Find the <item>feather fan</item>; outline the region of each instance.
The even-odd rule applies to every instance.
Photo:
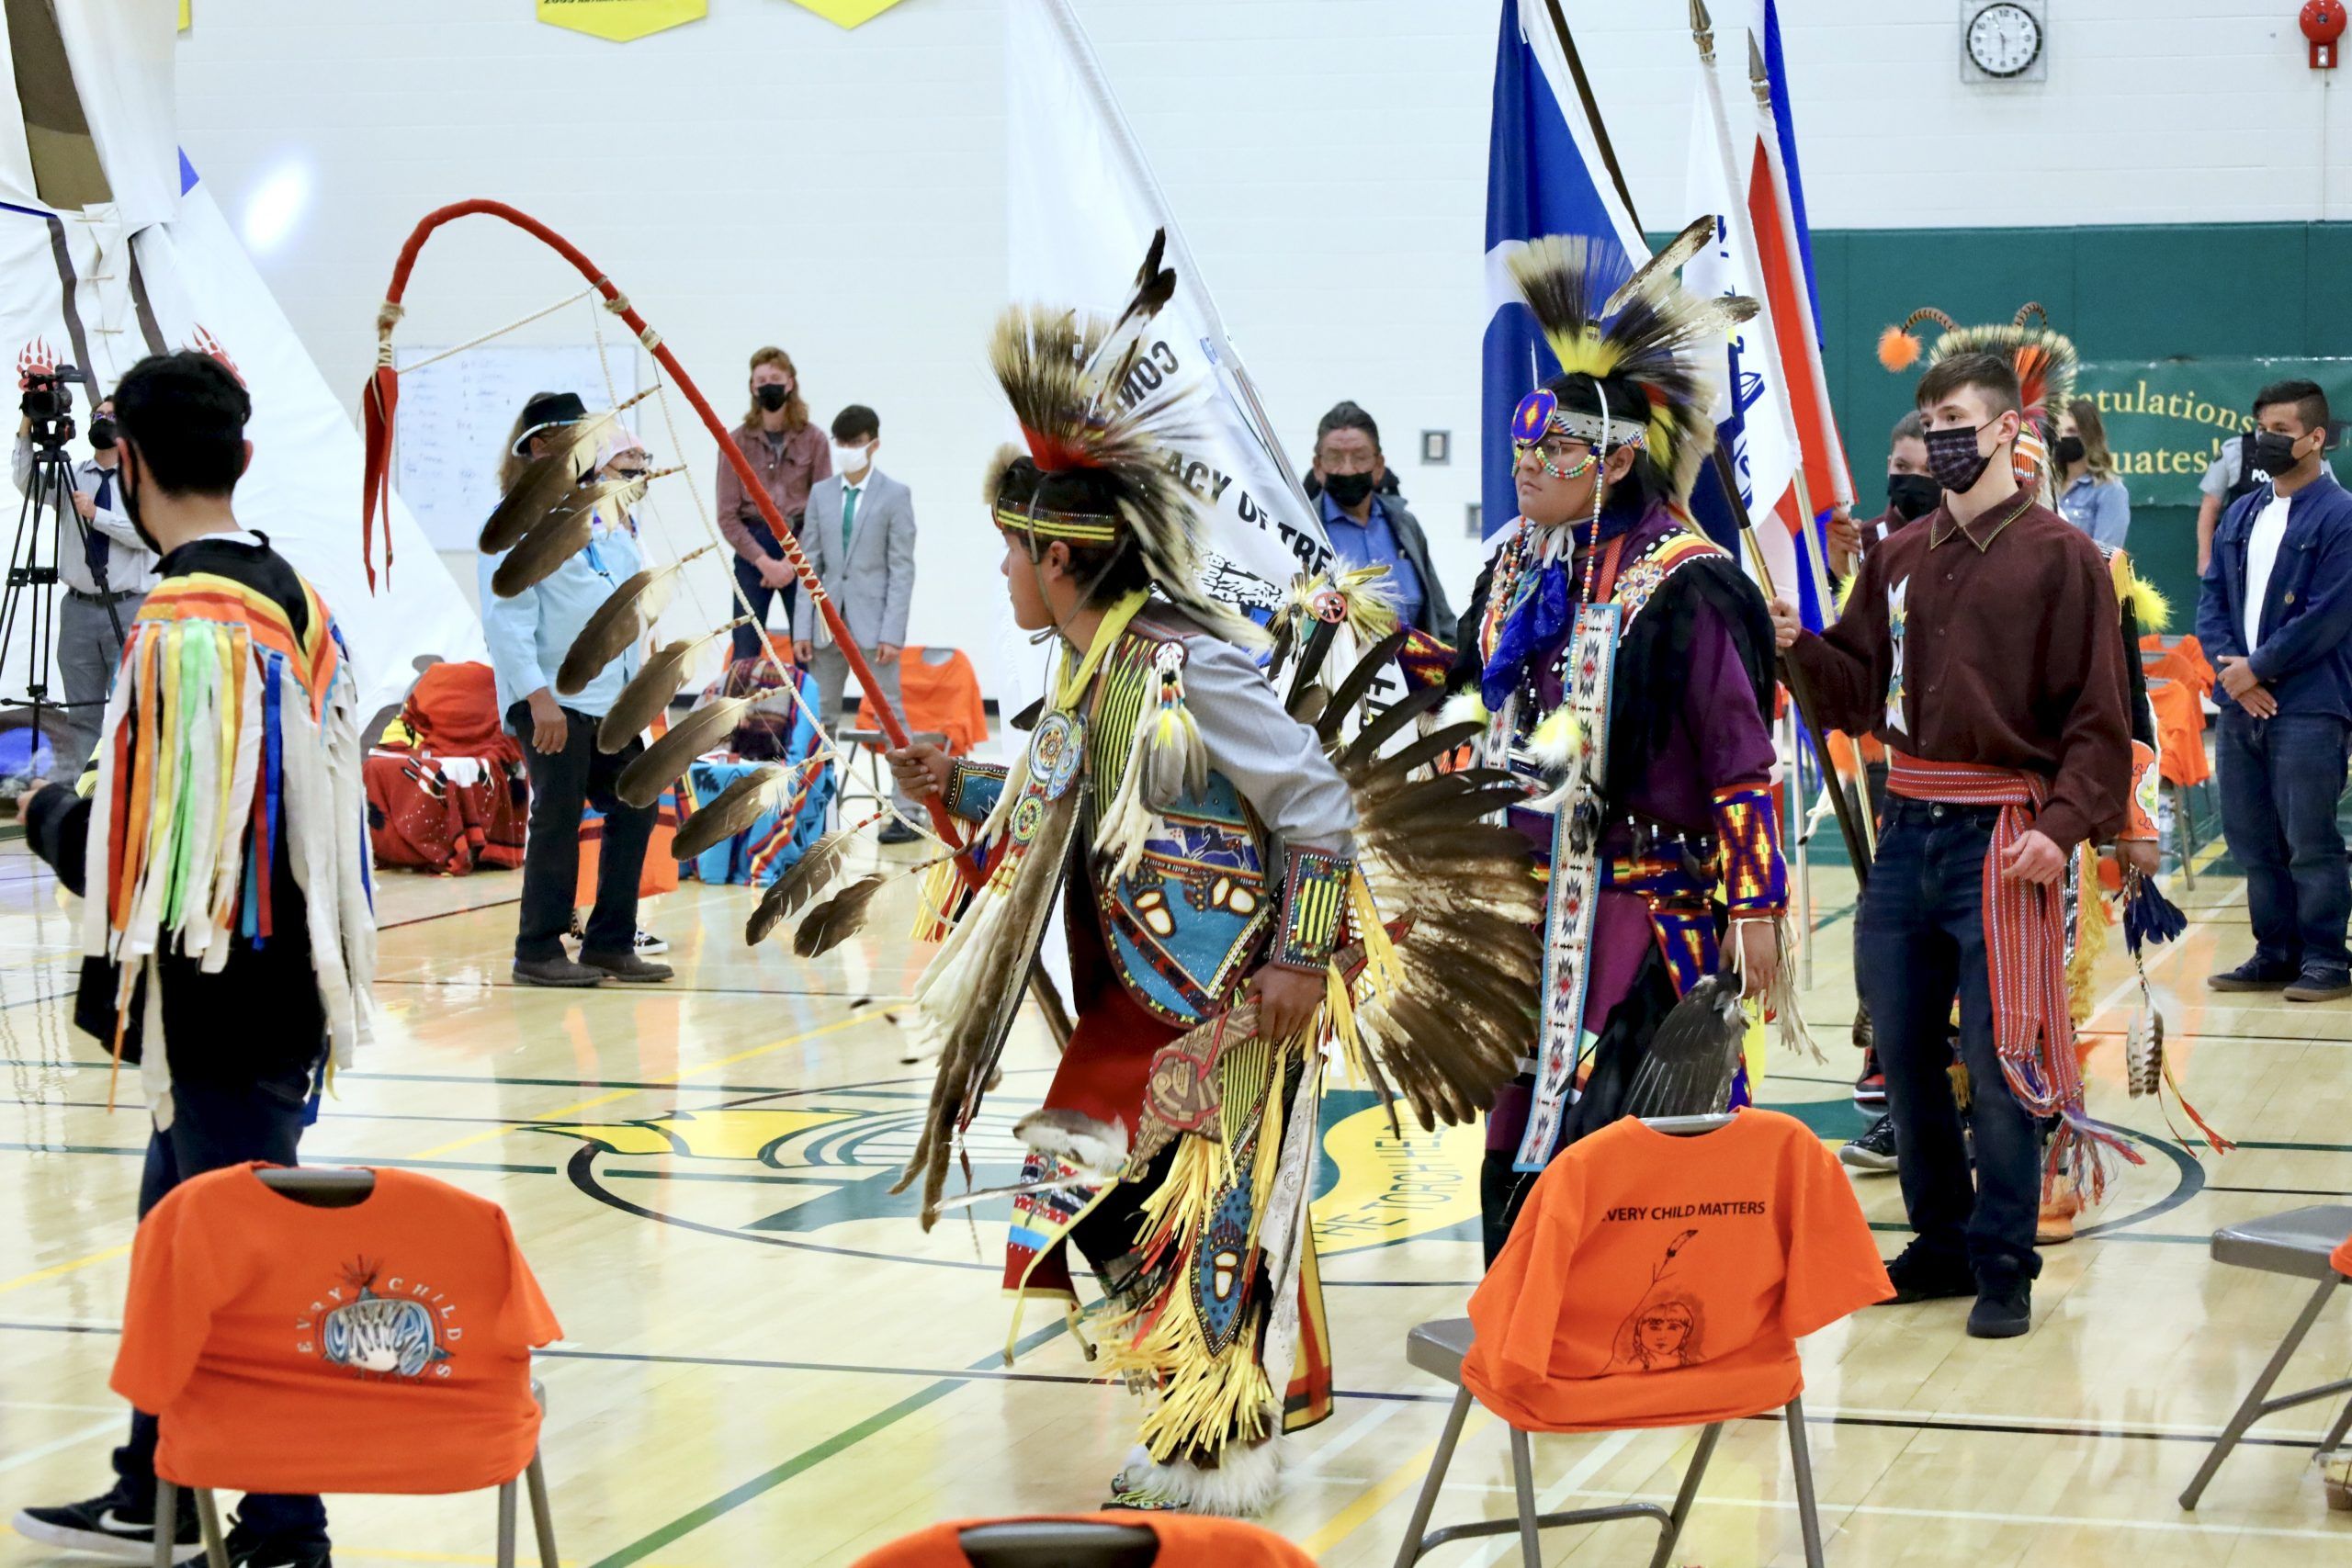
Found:
[[[765,940],[778,923],[795,914],[825,891],[843,868],[847,851],[857,837],[857,829],[844,827],[818,839],[795,864],[783,873],[764,892],[746,924],[746,944],[755,946]]]
[[[644,569],[626,580],[611,592],[576,635],[560,665],[554,684],[560,694],[575,695],[646,633],[659,617],[678,572],[689,562],[718,547],[706,544],[663,567]]]
[[[924,1227],[935,1223],[956,1133],[969,1120],[994,1078],[1005,1039],[1026,987],[1001,983],[1004,975],[1026,973],[1062,885],[1059,876],[1017,876],[1001,895],[979,898],[957,923],[922,978],[917,996],[919,1026],[940,1062],[922,1134],[893,1191],[903,1191],[920,1180]],[[1025,853],[1055,867],[1066,864],[1084,790],[1071,789],[1047,805]]]
[[[616,793],[629,805],[639,807],[653,807],[663,791],[680,776],[695,758],[729,736],[753,705],[752,698],[721,698],[692,711],[625,767],[616,784]]]

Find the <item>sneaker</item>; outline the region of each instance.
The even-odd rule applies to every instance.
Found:
[[[1886,1264],[1888,1276],[1896,1292],[1880,1305],[1896,1305],[1975,1295],[1979,1292],[1973,1272],[1963,1257],[1929,1252],[1916,1238],[1898,1258]]]
[[[2352,975],[2344,971],[2306,966],[2293,982],[2284,987],[2282,994],[2285,1000],[2297,1003],[2314,1003],[2336,1000],[2352,996]]]
[[[670,944],[664,940],[640,928],[635,931],[632,944],[633,950],[639,957],[649,957],[668,952]]]
[[[21,1509],[12,1520],[16,1532],[30,1540],[71,1551],[128,1562],[151,1562],[154,1553],[153,1503],[135,1508],[125,1503],[119,1491],[80,1504]],[[204,1551],[193,1502],[183,1495],[174,1533],[175,1562],[185,1563],[200,1561]]]
[[[1979,1292],[1967,1321],[1966,1331],[1970,1337],[1983,1338],[2005,1338],[2024,1336],[2030,1328],[2030,1280],[2021,1275],[2012,1274],[1988,1280]]]
[[[223,1543],[226,1557],[233,1568],[332,1568],[331,1553],[324,1546],[285,1545],[258,1536],[241,1522],[235,1522],[227,1532]]]
[[[653,984],[671,980],[674,972],[671,966],[646,959],[634,953],[595,953],[582,950],[578,966],[625,984]]]
[[[1883,1111],[1889,1101],[1883,1074],[1877,1070],[1874,1062],[1870,1069],[1857,1080],[1852,1094],[1852,1100],[1858,1108],[1869,1111]]]
[[[2273,965],[2265,965],[2258,957],[2248,960],[2233,969],[2208,978],[2209,988],[2218,992],[2256,992],[2282,990],[2298,982],[2301,976],[2295,971]]]
[[[574,953],[584,941],[584,924],[581,912],[575,909],[571,917],[569,929],[563,940],[570,944]]]
[[[1893,1117],[1883,1113],[1862,1135],[1847,1143],[1840,1148],[1838,1156],[1841,1163],[1850,1168],[1871,1174],[1893,1174],[1898,1167]]]
[[[877,841],[884,846],[895,846],[917,842],[922,837],[916,830],[894,818],[884,826],[877,836]]]
[[[512,973],[514,980],[519,985],[557,987],[588,987],[599,985],[604,977],[602,971],[561,956],[538,960],[515,960]]]

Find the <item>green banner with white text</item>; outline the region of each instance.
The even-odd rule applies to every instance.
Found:
[[[2214,357],[2169,359],[2153,362],[2096,361],[2082,364],[2075,393],[2093,400],[2099,411],[2118,468],[2135,505],[2194,507],[2199,500],[2199,481],[2220,453],[2222,443],[2250,426],[2253,400],[2261,389],[2282,378],[2309,378],[2324,389],[2335,418],[2352,417],[2352,359],[2285,359]]]

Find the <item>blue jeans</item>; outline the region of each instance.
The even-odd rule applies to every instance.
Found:
[[[1936,805],[1890,795],[1856,927],[1855,957],[1861,995],[1872,1021],[1899,1151],[1899,1179],[1908,1218],[1924,1252],[1955,1263],[1964,1258],[1984,1283],[1991,1274],[2039,1273],[2033,1245],[2041,1192],[2041,1129],[2010,1093],[1996,1051],[1983,914],[1983,866],[1999,808]],[[1961,1053],[1970,1078],[1975,1166],[1973,1189],[1951,1077],[1947,1023],[1958,997]]]
[[[2346,782],[2347,724],[2337,716],[2315,714],[2283,714],[2263,721],[2225,698],[2215,743],[2222,815],[2229,852],[2245,872],[2256,964],[2285,976],[2318,971],[2340,982],[2352,967],[2346,942],[2347,921],[2352,921],[2352,871],[2347,871],[2346,842],[2337,825],[2337,806]]]
[[[736,580],[749,603],[755,625],[736,627],[731,637],[731,653],[734,660],[757,659],[765,652],[758,628],[766,623],[772,601],[780,597],[786,628],[790,626],[799,588],[797,581],[781,589],[771,589],[761,578],[754,565],[739,555],[732,563]],[[754,541],[772,555],[781,558],[782,550],[771,531],[762,523],[752,523],[748,528]],[[772,634],[781,648],[789,644],[792,635],[788,629]],[[791,520],[794,527],[800,525],[798,516]]]
[[[309,1099],[310,1075],[296,1074],[238,1084],[217,1084],[175,1079],[172,1093],[175,1118],[169,1131],[153,1131],[141,1179],[139,1206],[141,1219],[181,1181],[214,1169],[254,1160],[293,1166]],[[261,1539],[303,1551],[323,1551],[328,1544],[325,1511],[318,1496],[247,1495],[237,1515],[240,1525]],[[117,1495],[140,1510],[153,1510],[156,1482],[153,1467],[159,1424],[153,1416],[134,1411],[130,1441],[113,1455],[119,1480]]]

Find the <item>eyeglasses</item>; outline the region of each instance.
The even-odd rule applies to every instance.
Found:
[[[1544,471],[1555,479],[1572,479],[1582,477],[1594,464],[1595,455],[1589,444],[1577,438],[1554,434],[1548,434],[1536,441],[1513,441],[1515,458],[1523,457],[1532,453]]]

